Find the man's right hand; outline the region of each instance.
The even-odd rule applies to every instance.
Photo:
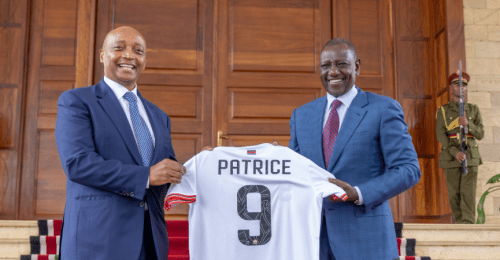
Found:
[[[186,173],[186,168],[181,164],[173,160],[168,159],[164,159],[150,168],[149,180],[149,184],[153,186],[157,186],[162,185],[168,183],[180,183],[183,175]]]
[[[459,125],[466,126],[468,126],[468,122],[466,114],[466,111],[464,111],[464,116],[458,118],[458,121]]]
[[[464,161],[466,158],[466,154],[462,153],[464,152],[458,151],[456,155],[455,156],[456,159],[460,162]]]

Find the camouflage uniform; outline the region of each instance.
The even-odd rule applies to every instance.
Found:
[[[461,163],[455,157],[456,153],[460,151],[460,143],[459,139],[460,127],[458,123],[459,111],[459,103],[453,100],[438,109],[437,114],[436,132],[438,141],[442,144],[442,147],[439,159],[439,167],[444,168],[448,189],[449,200],[455,221],[459,224],[471,224],[475,222],[476,192],[478,165],[482,164],[482,160],[480,156],[476,139],[481,140],[484,136],[483,126],[480,112],[477,106],[469,103],[465,103],[464,110],[468,121],[467,152],[468,174],[462,176]]]

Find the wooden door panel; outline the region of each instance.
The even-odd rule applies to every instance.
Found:
[[[0,180],[1,184],[0,197],[0,219],[8,219],[12,220],[17,218],[16,214],[17,208],[18,199],[15,195],[18,191],[18,181],[16,178],[17,176],[18,152],[14,150],[10,149],[0,149]]]
[[[197,70],[202,68],[202,57],[198,56],[198,38],[199,34],[198,27],[200,17],[199,0],[184,0],[152,1],[120,0],[115,2],[114,8],[114,28],[126,25],[134,27],[146,37],[147,41],[147,65],[149,69]]]
[[[44,0],[34,2],[32,8],[29,67],[27,93],[27,107],[24,142],[22,187],[20,209],[20,219],[57,218],[61,218],[64,210],[65,190],[65,175],[62,169],[57,152],[54,134],[55,121],[57,113],[57,99],[63,91],[73,88],[75,84],[77,24],[77,0]]]
[[[180,134],[172,133],[172,143],[176,155],[176,159],[181,163],[185,163],[187,161],[191,158],[202,149],[202,145],[201,141],[202,135],[200,134]],[[175,149],[181,147],[183,149]]]
[[[203,90],[203,86],[167,86],[143,84],[140,87],[140,91],[142,95],[169,115],[172,120],[171,131],[179,133],[202,133],[203,129],[203,99],[202,101]]]
[[[227,121],[231,124],[277,124],[275,123],[287,124],[294,109],[320,96],[320,91],[317,89],[297,89],[257,88],[229,87],[228,89],[228,104],[227,108],[229,117]]]
[[[254,72],[258,71],[303,72],[315,73],[316,63],[315,43],[316,39],[314,1],[279,2],[263,1],[230,1],[228,22],[229,30],[228,36],[230,40],[229,46],[230,50],[229,61],[232,71],[243,71]]]
[[[100,45],[104,40],[105,36],[110,30],[122,26],[131,26],[139,31],[146,38],[147,54],[146,70],[141,75],[138,83],[148,82],[147,78],[155,74],[175,75],[181,73],[185,75],[201,75],[204,70],[203,56],[204,26],[203,22],[205,17],[202,0],[166,0],[154,1],[146,3],[138,1],[126,0],[109,1],[103,0],[98,3],[98,27],[96,44],[100,49]],[[103,68],[96,51],[95,58],[96,67],[94,73],[95,82],[100,81],[103,76]]]
[[[39,129],[37,138],[38,140],[38,146],[36,147],[35,162],[36,167],[35,171],[34,208],[34,215],[38,217],[49,216],[57,216],[62,214],[64,209],[66,194],[66,175],[65,175],[60,162],[55,140],[54,131],[53,129]]]
[[[65,91],[74,88],[74,81],[53,81],[45,80],[40,82],[39,106],[38,110],[40,115],[53,115],[51,116],[57,115],[57,101],[60,95]]]
[[[429,135],[429,130],[435,128],[435,111],[431,95],[427,95],[423,98],[405,98],[401,101],[401,105],[405,114],[405,120],[409,127],[408,131],[413,139],[412,141],[417,153],[421,158],[425,156],[427,158],[434,158],[436,135]]]
[[[15,144],[15,135],[16,137],[15,128],[16,130],[14,118],[17,118],[17,111],[11,102],[18,99],[18,89],[13,87],[1,87],[0,90],[0,147],[4,149],[10,149],[14,148]]]
[[[361,70],[356,79],[356,85],[365,90],[395,98],[394,69],[394,55],[392,15],[392,0],[335,0],[333,7],[334,18],[333,25],[334,30],[333,33],[334,37],[342,37],[350,40],[354,45],[361,61]]]
[[[0,64],[0,219],[5,219],[10,220],[18,218],[19,199],[21,178],[22,144],[24,111],[25,73],[25,63],[28,43],[26,35],[29,27],[27,20],[29,8],[28,0],[4,0],[0,2],[0,37],[0,59],[3,61]]]
[[[20,121],[22,118],[22,108],[23,78],[25,45],[26,17],[27,1],[3,1],[0,4],[0,15],[1,19],[0,32],[0,57],[2,61],[0,65],[0,219],[14,219],[17,217],[19,185],[20,181],[19,174],[20,167],[18,166],[20,151],[19,139],[21,138],[20,129]]]
[[[275,135],[271,136],[259,135],[232,135],[228,137],[227,141],[223,141],[224,146],[233,146],[237,147],[250,146],[257,145],[263,143],[271,143],[274,141],[278,141],[279,145],[282,146],[288,147],[288,145],[290,138],[288,135]]]
[[[75,66],[76,56],[76,33],[77,1],[55,0],[45,0],[42,12],[43,12],[43,41],[41,53],[41,62],[43,67],[52,66]]]

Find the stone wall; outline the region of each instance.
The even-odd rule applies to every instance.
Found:
[[[500,0],[464,0],[464,15],[466,50],[466,67],[471,79],[468,89],[469,102],[478,105],[482,115],[485,134],[484,139],[479,142],[480,152],[484,163],[479,168],[477,192],[477,202],[488,188],[495,186],[500,187],[500,183],[496,184],[485,184],[491,177],[500,173]],[[488,195],[485,203],[486,223],[500,223],[500,189]]]

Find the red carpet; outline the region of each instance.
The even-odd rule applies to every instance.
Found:
[[[188,229],[188,221],[167,221],[167,230],[169,238],[169,250],[168,259],[177,260],[189,260],[189,252]]]

